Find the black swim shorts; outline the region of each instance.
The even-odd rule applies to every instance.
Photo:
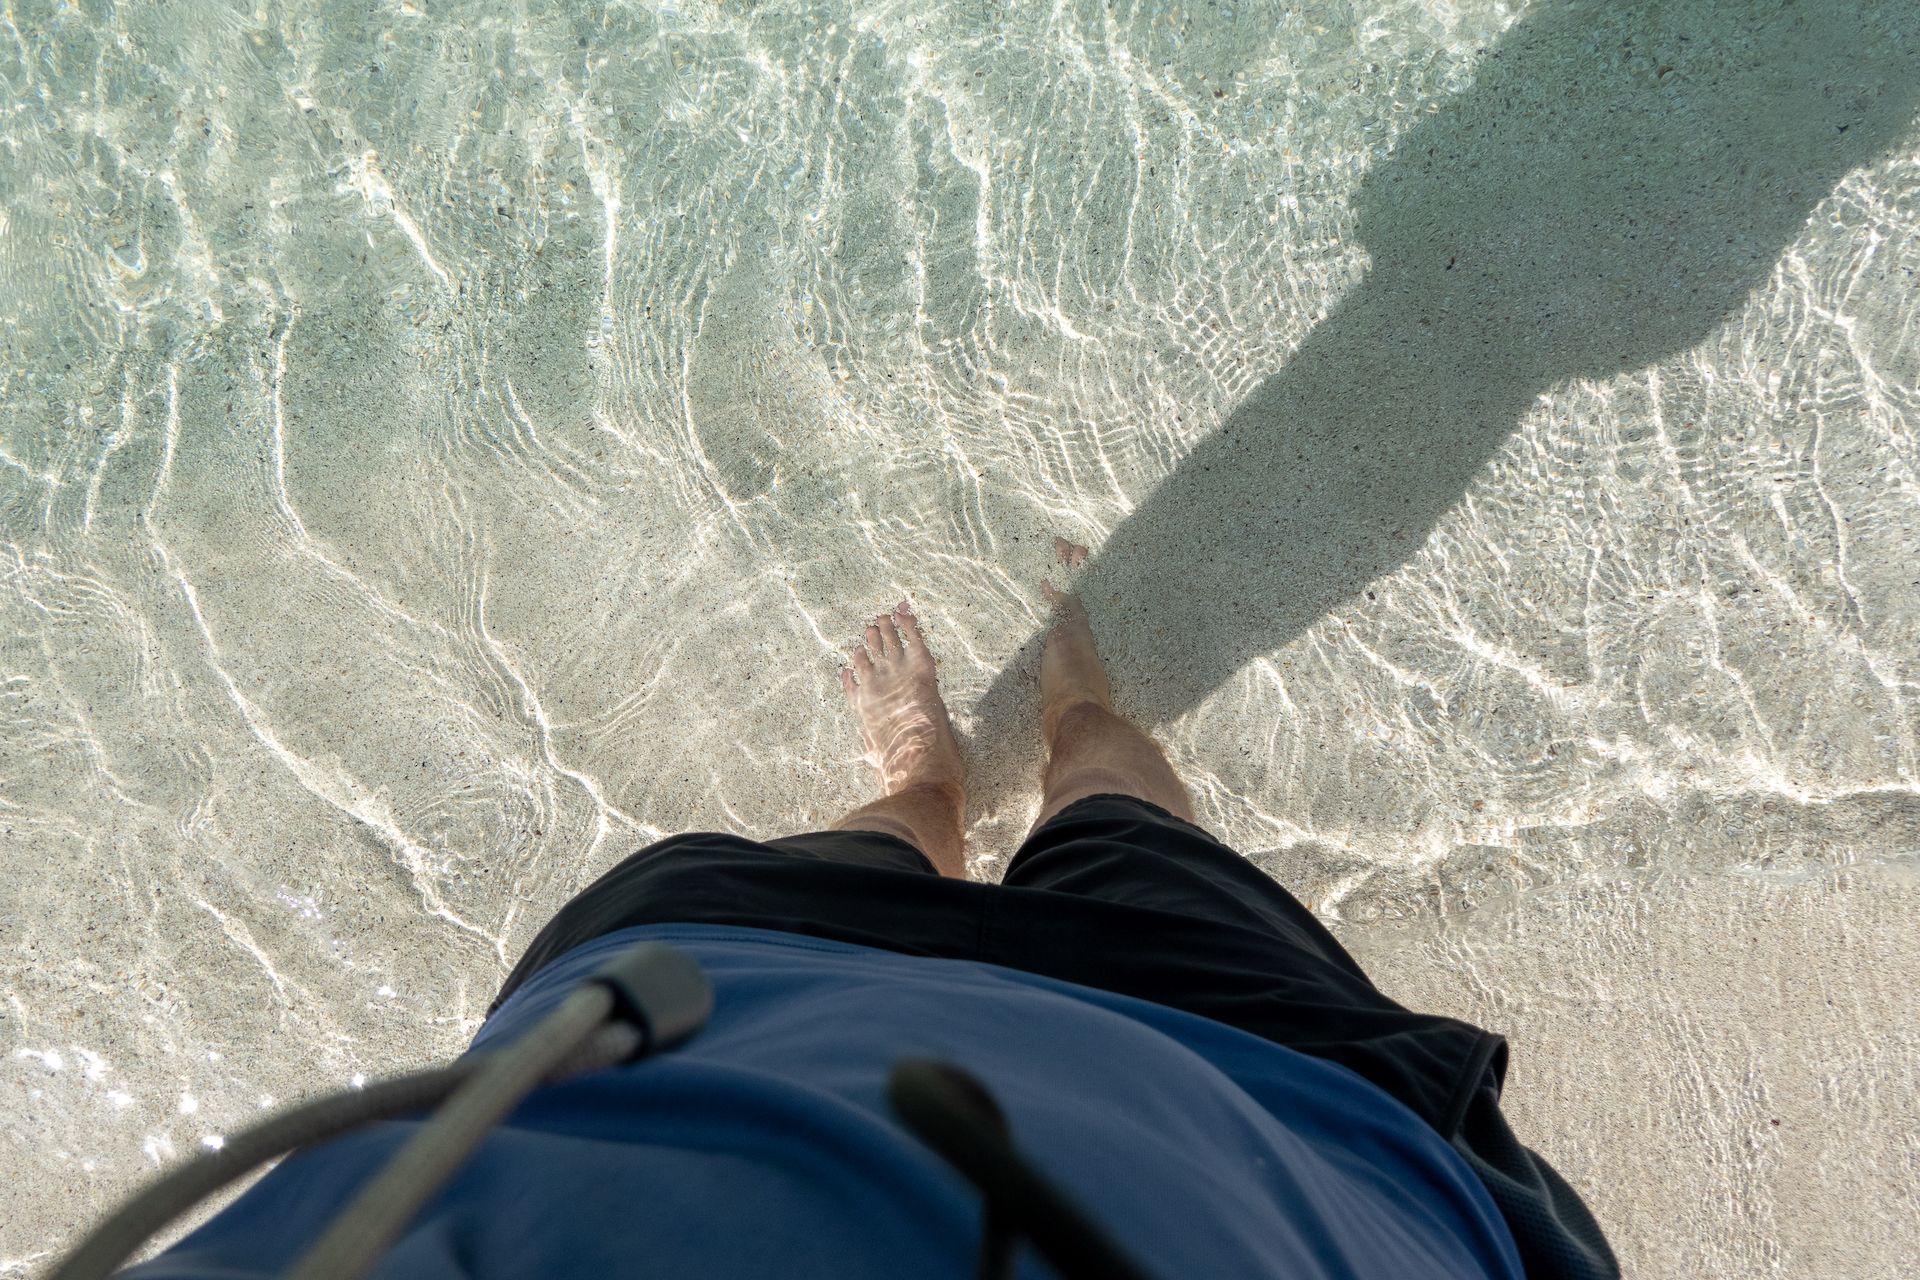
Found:
[[[657,842],[628,857],[563,907],[534,940],[507,979],[489,1014],[535,971],[572,948],[611,931],[648,923],[708,923],[780,930],[916,955],[983,961],[1160,1003],[1237,1027],[1290,1048],[1346,1066],[1400,1100],[1452,1143],[1485,1182],[1518,1240],[1529,1277],[1612,1277],[1619,1269],[1596,1222],[1576,1194],[1546,1162],[1518,1142],[1498,1110],[1508,1053],[1504,1038],[1461,1021],[1407,1010],[1377,990],[1348,953],[1292,894],[1201,828],[1134,796],[1091,796],[1066,807],[1026,840],[997,886],[940,876],[924,856],[899,837],[876,832],[821,831],[761,842],[723,833],[690,833]]]

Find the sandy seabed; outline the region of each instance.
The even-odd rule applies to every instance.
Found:
[[[1920,880],[1920,288],[1920,11],[1900,3],[1492,3],[975,6],[565,3],[114,7],[12,5],[0,58],[0,898],[0,1275],[30,1275],[153,1172],[286,1102],[457,1055],[518,952],[566,897],[649,839],[691,828],[770,836],[821,825],[873,795],[835,674],[863,619],[909,594],[926,621],[973,764],[972,873],[995,879],[1039,803],[1032,681],[1054,535],[1094,548],[1079,578],[1125,709],[1155,729],[1195,792],[1201,820],[1312,904],[1395,998],[1508,1034],[1514,1124],[1588,1196],[1633,1276],[1892,1278],[1920,1251]]]

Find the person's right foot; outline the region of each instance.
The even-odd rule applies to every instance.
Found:
[[[1110,706],[1111,690],[1104,664],[1098,653],[1083,604],[1075,593],[1055,589],[1050,582],[1042,582],[1054,610],[1054,621],[1045,643],[1041,664],[1040,683],[1043,733],[1049,742],[1061,717],[1073,707],[1090,703],[1105,708]],[[1087,549],[1056,537],[1056,552],[1062,563],[1075,568],[1087,559]]]

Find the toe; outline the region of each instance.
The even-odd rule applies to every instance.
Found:
[[[1079,596],[1075,593],[1056,589],[1050,582],[1043,580],[1043,588],[1052,604],[1056,622],[1065,623],[1071,625],[1084,617],[1084,609]]]
[[[898,613],[902,652],[908,663],[915,669],[930,669],[936,664],[918,620],[904,603]]]
[[[840,683],[847,698],[851,701],[856,697],[856,687],[852,667],[844,667],[839,670]]]
[[[870,623],[865,630],[865,643],[875,661],[886,657],[886,647],[881,629],[876,618],[875,623]]]
[[[863,681],[871,671],[872,663],[866,648],[856,645],[849,652],[849,657],[854,673]]]
[[[900,655],[903,647],[901,638],[896,628],[895,620],[891,612],[877,616],[875,623],[881,634],[887,657],[896,657]]]

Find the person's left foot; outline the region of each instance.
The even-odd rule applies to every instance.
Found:
[[[965,766],[937,685],[935,662],[909,604],[903,600],[892,613],[879,615],[866,628],[864,646],[856,644],[850,651],[851,666],[840,671],[843,689],[859,721],[868,760],[877,768],[885,794],[891,795],[913,786],[943,786],[959,792],[964,788]]]

